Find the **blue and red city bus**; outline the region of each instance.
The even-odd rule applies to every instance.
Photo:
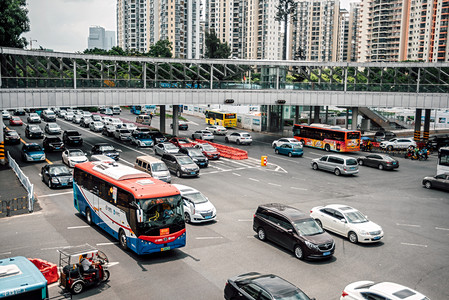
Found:
[[[122,249],[130,249],[139,255],[168,250],[185,246],[186,242],[186,233],[182,199],[179,192],[174,186],[151,177],[149,174],[115,162],[103,162],[87,162],[75,165],[74,174],[74,205],[77,210],[86,217],[88,223],[97,225],[118,240]]]

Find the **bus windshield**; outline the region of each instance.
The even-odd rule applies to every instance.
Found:
[[[141,226],[146,229],[156,228],[168,224],[177,222],[182,220],[183,216],[183,207],[180,194],[175,196],[161,198],[143,199],[138,200],[144,214],[143,217],[143,222]]]

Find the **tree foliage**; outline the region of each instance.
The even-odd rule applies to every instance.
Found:
[[[22,33],[30,31],[29,19],[27,15],[28,11],[25,7],[26,7],[26,0],[0,0],[0,46],[9,47],[20,48],[24,48],[28,45],[27,41],[25,37],[20,37]]]
[[[159,40],[156,44],[151,46],[149,51],[148,53],[150,57],[172,58],[172,46],[169,40],[165,39],[166,40]]]
[[[205,35],[205,41],[206,49],[205,54],[204,54],[206,58],[212,58],[225,59],[229,58],[231,54],[231,50],[228,44],[226,43],[221,43],[218,37],[216,36],[215,31],[211,30],[210,32],[206,32]]]

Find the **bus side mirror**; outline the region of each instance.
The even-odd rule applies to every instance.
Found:
[[[143,210],[141,209],[139,209],[136,211],[137,215],[137,221],[138,223],[142,223],[143,221]]]

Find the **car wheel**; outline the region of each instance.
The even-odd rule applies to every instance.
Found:
[[[388,146],[387,149],[387,151],[392,151],[393,150],[393,146]]]
[[[227,143],[229,143],[229,140],[226,136],[225,141]]]
[[[127,238],[125,233],[122,228],[121,230],[120,228],[119,235],[119,242],[120,246],[123,250],[127,250],[128,249],[127,242]]]
[[[312,167],[314,170],[318,170],[318,166],[317,163],[313,163]]]
[[[237,146],[238,145],[240,145],[240,140],[238,138],[236,141]]]
[[[277,146],[277,144],[273,144],[273,148],[276,148]]]
[[[303,147],[305,145],[305,141],[303,140],[300,141],[302,145]]]
[[[258,236],[258,237],[261,241],[265,241],[266,239],[266,234],[264,229],[263,228],[259,228],[257,232]]]
[[[179,178],[183,177],[182,176],[180,170],[177,170],[176,172],[176,176]]]
[[[340,176],[341,175],[341,171],[337,168],[334,170],[334,174],[337,176]]]
[[[432,186],[431,182],[427,181],[426,181],[424,185],[427,189],[431,189],[432,187]]]
[[[48,180],[48,184],[47,182],[49,188],[52,189],[53,187],[52,183],[51,182],[51,178],[49,178]]]
[[[381,164],[379,164],[378,167],[379,170],[383,170],[384,168],[385,167]]]
[[[71,290],[72,294],[76,295],[81,293],[84,289],[84,283],[80,281],[78,282],[76,282],[71,288]]]
[[[358,162],[361,167],[364,163],[363,162],[363,161],[364,160],[359,160]]]
[[[290,151],[288,154],[289,157],[292,157],[292,153]]]
[[[91,211],[89,207],[87,207],[85,213],[86,211],[86,220],[87,224],[92,225],[93,221],[92,220],[92,215]]]
[[[301,260],[305,257],[302,256],[304,255],[303,252],[302,248],[298,245],[296,245],[294,249],[294,251],[295,257]]]
[[[191,219],[189,213],[187,212],[185,212],[185,222],[187,223],[191,223]]]
[[[275,149],[275,153],[278,154],[279,154],[279,150],[277,149]]]
[[[325,151],[330,152],[330,146],[331,145],[327,144],[325,146]]]
[[[322,223],[319,219],[315,219],[316,223],[322,228],[323,228]]]
[[[351,231],[350,233],[349,231],[348,238],[351,243],[357,243],[358,241],[358,240],[357,236],[355,232]]]

